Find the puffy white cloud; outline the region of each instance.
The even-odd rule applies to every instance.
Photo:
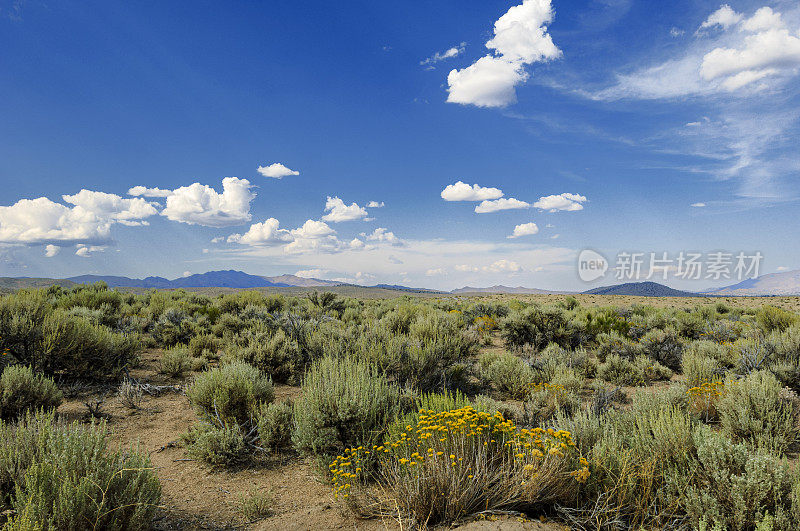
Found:
[[[363,219],[368,215],[367,211],[354,202],[348,206],[338,197],[332,197],[328,196],[324,211],[329,213],[323,216],[321,220],[332,222],[342,222]]]
[[[534,222],[528,223],[516,225],[514,229],[512,234],[507,237],[511,239],[518,238],[523,236],[534,235],[540,231],[538,227]]]
[[[78,256],[86,258],[91,257],[92,253],[105,251],[105,246],[88,246],[83,244],[79,244],[75,253]]]
[[[706,207],[707,206],[706,203],[702,202],[695,202],[697,203],[693,203],[689,206],[693,207],[698,208]]]
[[[367,208],[381,208],[385,206],[385,204],[383,201],[377,202],[379,201],[369,201],[367,204]]]
[[[281,163],[277,162],[266,166],[258,166],[257,170],[259,174],[265,177],[279,179],[288,176],[294,176],[299,175],[299,171],[295,171],[290,169]]]
[[[561,52],[553,42],[546,25],[553,20],[553,12],[550,0],[524,0],[522,4],[512,7],[494,23],[494,37],[486,43],[486,47],[493,51],[493,55],[486,55],[464,69],[451,71],[448,76],[448,102],[475,105],[481,107],[502,107],[516,102],[515,86],[525,82],[529,76],[524,67],[533,63],[555,59],[561,56]]]
[[[425,273],[425,275],[429,277],[445,275],[446,273],[444,269],[442,268],[434,268],[432,269],[428,269]]]
[[[82,190],[75,195],[65,195],[61,198],[72,207],[61,204],[44,197],[33,199],[23,199],[10,206],[0,206],[0,242],[27,245],[48,244],[67,246],[83,243],[106,243],[110,238],[110,229],[113,224],[138,225],[146,224],[144,219],[158,213],[152,204],[140,198],[124,199],[117,195],[86,190]]]
[[[462,42],[459,46],[454,46],[443,52],[436,52],[431,56],[420,62],[420,65],[426,65],[430,68],[433,68],[433,64],[456,57],[465,51],[466,42]]]
[[[522,65],[489,55],[486,55],[471,65],[461,70],[453,69],[448,75],[447,79],[449,88],[447,101],[451,103],[469,104],[481,107],[503,107],[517,102],[515,87],[527,80],[529,76]]]
[[[512,7],[494,23],[494,38],[486,43],[487,48],[492,49],[506,60],[513,62],[526,63],[531,63],[559,57],[562,53],[555,45],[547,31],[546,25],[552,21],[554,15],[550,0],[524,0],[522,4]]]
[[[59,252],[61,248],[55,245],[49,244],[45,246],[45,256],[49,258],[52,257],[56,256]]]
[[[541,197],[538,201],[533,204],[534,207],[552,212],[561,211],[576,211],[584,209],[582,203],[588,200],[586,197],[578,194],[564,193],[556,195],[552,195]]]
[[[335,234],[335,231],[326,223],[322,221],[318,221],[309,219],[299,228],[291,230],[291,235],[297,238],[306,239],[319,238]]]
[[[366,236],[367,241],[383,242],[388,243],[392,245],[398,246],[403,244],[402,240],[401,240],[392,232],[385,228],[380,227],[375,229],[372,233]]]
[[[106,219],[132,226],[146,224],[143,219],[159,214],[157,210],[153,204],[141,198],[125,199],[115,194],[87,190],[83,189],[79,193],[72,195],[63,195],[62,199],[67,203],[72,204],[85,211],[92,213],[101,219]]]
[[[504,195],[500,189],[487,187],[482,187],[477,184],[470,185],[461,181],[457,181],[456,183],[446,186],[442,191],[440,195],[446,201],[480,201],[500,198]]]
[[[154,188],[148,188],[144,186],[134,186],[128,190],[128,195],[134,196],[153,197],[166,197],[170,195],[172,191],[168,189]]]
[[[781,14],[773,11],[770,7],[764,6],[756,11],[753,16],[743,22],[741,26],[743,31],[755,32],[772,29],[781,28],[785,25],[782,20]]]
[[[214,227],[222,227],[242,224],[251,220],[250,204],[256,195],[250,191],[252,185],[248,180],[231,177],[222,179],[223,192],[219,193],[212,187],[198,183],[176,189],[166,198],[166,206],[161,214],[171,220],[189,224],[193,224]]]
[[[701,29],[710,28],[715,26],[719,26],[725,29],[741,21],[743,17],[742,15],[734,11],[728,4],[724,4],[716,11],[709,15],[709,16],[700,26]]]
[[[516,262],[512,260],[501,259],[487,266],[482,269],[489,272],[497,273],[502,272],[512,272],[512,273],[521,271],[523,268]]]
[[[501,259],[485,266],[477,266],[464,264],[456,265],[455,269],[460,272],[466,272],[503,273],[516,273],[522,271],[523,269],[518,263],[512,260]]]
[[[245,245],[274,245],[287,243],[292,241],[293,237],[289,230],[279,229],[279,221],[274,218],[269,218],[263,222],[253,224],[245,234],[232,234],[226,239],[230,243],[237,243]]]
[[[502,198],[494,200],[485,200],[475,207],[474,211],[477,213],[490,213],[503,210],[528,208],[532,205],[524,201],[519,200],[515,198]]]

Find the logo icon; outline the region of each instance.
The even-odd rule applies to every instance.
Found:
[[[595,251],[588,249],[583,249],[578,256],[578,274],[580,279],[585,282],[590,282],[603,277],[608,269],[608,261],[600,254]]]

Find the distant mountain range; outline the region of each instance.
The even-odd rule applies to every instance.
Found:
[[[240,271],[228,270],[226,271],[215,271],[199,274],[195,274],[171,280],[161,277],[147,277],[143,279],[137,279],[119,276],[85,275],[67,278],[66,280],[78,284],[86,284],[102,281],[107,283],[110,288],[123,287],[131,287],[163,289],[222,287],[241,289],[263,287],[288,287],[292,286],[305,287],[319,287],[340,285],[343,283],[319,279],[300,277],[293,275],[283,275],[271,277],[252,275]]]
[[[124,287],[157,289],[200,288],[217,287],[239,289],[266,287],[294,287],[319,288],[351,285],[344,282],[302,277],[289,274],[274,276],[260,276],[232,270],[195,274],[170,280],[165,278],[152,276],[141,279],[119,276],[97,275],[82,275],[65,279],[21,278],[0,277],[0,290],[6,291],[34,287],[42,287],[58,283],[67,286],[104,281],[112,288]],[[800,270],[769,274],[725,287],[711,289],[697,293],[679,290],[654,282],[627,283],[596,288],[582,292],[586,294],[661,297],[735,296],[763,296],[800,295]],[[467,286],[449,291],[410,287],[401,285],[379,284],[372,286],[362,286],[358,287],[410,292],[408,293],[457,294],[542,294],[569,293],[520,286],[514,287],[499,285],[484,288]]]
[[[792,271],[782,272],[763,275],[753,279],[749,279],[730,286],[708,290],[704,293],[721,296],[750,296],[783,295],[800,295],[800,270],[794,270]]]
[[[596,288],[582,292],[585,294],[608,295],[641,296],[652,297],[695,297],[702,296],[701,294],[674,289],[655,282],[648,281],[644,282],[625,283],[617,285]]]
[[[467,286],[453,290],[449,293],[459,294],[466,293],[487,293],[510,294],[551,294],[556,292],[534,288],[528,288],[520,286],[516,287],[511,287],[499,285],[482,288]]]

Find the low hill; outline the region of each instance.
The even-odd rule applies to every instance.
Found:
[[[702,296],[701,294],[674,289],[664,285],[654,282],[648,281],[646,282],[624,283],[619,285],[600,287],[585,291],[584,294],[609,295],[639,296],[654,297],[695,297]]]
[[[748,279],[730,286],[708,290],[704,293],[721,296],[765,296],[788,295],[800,295],[800,270],[794,270],[792,271],[782,272],[763,275],[753,279]]]
[[[225,287],[243,289],[248,288],[278,286],[289,286],[289,284],[273,282],[264,277],[249,274],[239,271],[230,270],[226,271],[214,271],[200,274],[196,274],[171,280],[160,277],[147,277],[143,279],[134,279],[126,277],[89,275],[83,275],[66,279],[76,283],[83,284],[104,281],[111,287],[132,287],[165,289],[212,287]]]

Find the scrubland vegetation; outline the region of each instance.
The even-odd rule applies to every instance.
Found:
[[[584,306],[576,297],[550,301],[463,298],[364,300],[324,293],[293,297],[246,291],[214,297],[180,291],[125,294],[96,285],[17,292],[0,298],[0,510],[0,524],[9,529],[141,529],[149,526],[160,509],[161,484],[147,454],[136,447],[110,447],[106,420],[65,420],[57,411],[67,391],[84,381],[111,386],[126,409],[137,410],[149,385],[130,377],[144,351],[159,351],[158,371],[181,387],[197,418],[180,439],[186,458],[203,462],[211,474],[236,467],[258,468],[276,456],[294,455],[313,462],[337,503],[356,517],[391,517],[413,527],[446,525],[476,514],[498,512],[547,517],[578,529],[730,529],[787,530],[800,528],[800,474],[796,461],[800,431],[800,315],[764,303],[747,309],[721,302],[671,310],[641,305]],[[246,522],[275,517],[268,494],[252,492],[238,501]],[[300,386],[295,400],[276,399],[278,386]]]

